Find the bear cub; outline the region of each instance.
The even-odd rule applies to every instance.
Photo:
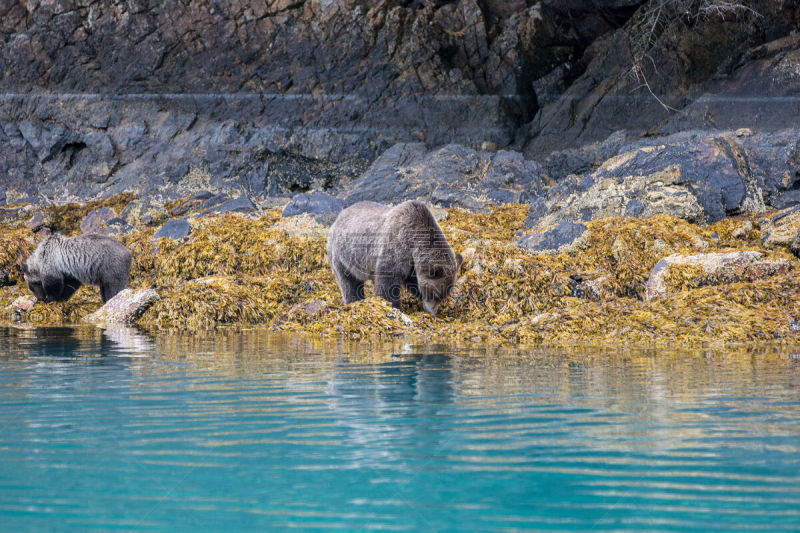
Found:
[[[440,227],[427,207],[420,201],[408,201],[391,208],[374,202],[364,201],[352,205],[341,212],[330,229],[327,247],[328,260],[347,304],[364,298],[364,281],[374,280],[376,294],[390,302],[395,309],[399,307],[402,286],[422,301],[424,310],[435,316],[442,300],[447,297],[455,282],[462,262],[462,256],[454,252]]]
[[[69,238],[55,232],[42,241],[21,267],[26,283],[39,302],[67,301],[83,283],[99,286],[104,303],[126,287],[128,283],[131,263],[131,253],[123,244],[107,236],[92,233]]]

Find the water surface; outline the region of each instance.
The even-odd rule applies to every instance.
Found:
[[[359,530],[607,530],[668,531],[693,529],[800,530],[800,357],[785,349],[751,350],[747,353],[699,353],[583,350],[571,353],[543,350],[494,352],[429,345],[373,346],[317,343],[263,334],[228,334],[204,340],[190,337],[149,338],[130,330],[52,328],[28,330],[0,329],[0,529],[7,531],[111,529],[177,531],[285,528]]]

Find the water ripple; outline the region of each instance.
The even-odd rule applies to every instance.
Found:
[[[222,338],[188,349],[185,341],[138,339],[129,332],[108,338],[64,329],[0,336],[0,524],[8,531],[111,529],[139,530],[370,529],[515,531],[544,529],[668,531],[692,529],[800,530],[800,364],[773,351],[750,357],[702,354],[599,354],[523,353],[501,361],[468,353],[407,349],[402,356],[377,350],[360,355],[339,346],[326,349],[276,337],[238,340],[230,350]]]

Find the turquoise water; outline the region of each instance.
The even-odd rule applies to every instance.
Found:
[[[767,350],[736,354],[635,352],[489,352],[409,345],[378,347],[316,344],[286,337],[253,334],[227,335],[213,339],[149,338],[128,330],[39,329],[26,331],[0,328],[0,527],[3,531],[52,530],[155,530],[166,531],[290,529],[483,530],[781,530],[800,530],[800,357],[790,351]]]

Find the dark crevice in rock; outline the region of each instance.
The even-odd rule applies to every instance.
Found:
[[[76,142],[72,143],[67,143],[60,151],[65,155],[67,162],[66,167],[71,168],[74,164],[76,155],[81,151],[85,149],[88,146],[83,142]]]

